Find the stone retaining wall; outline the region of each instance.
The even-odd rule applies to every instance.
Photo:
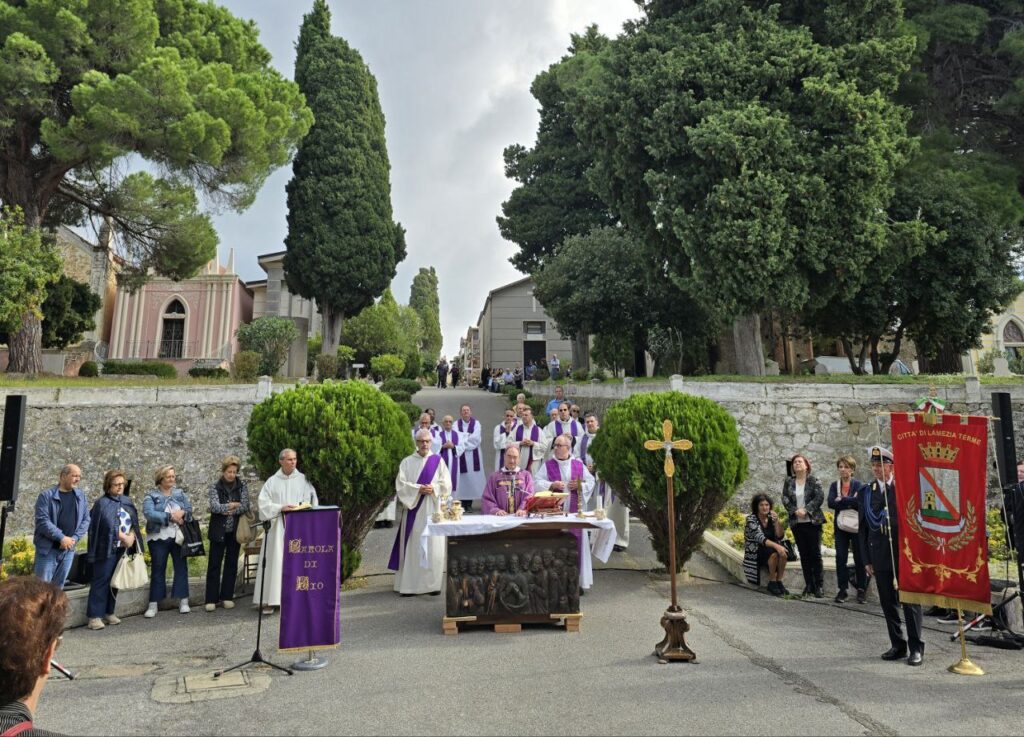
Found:
[[[741,440],[750,458],[750,476],[739,490],[736,501],[743,507],[756,492],[769,492],[778,502],[785,471],[785,459],[800,451],[809,457],[814,473],[826,485],[835,479],[835,462],[840,455],[852,454],[859,462],[856,476],[867,481],[871,474],[866,462],[866,448],[877,442],[890,445],[888,412],[910,410],[919,398],[928,393],[928,387],[918,384],[733,383],[689,381],[677,376],[666,382],[648,382],[564,384],[565,396],[587,410],[603,414],[613,404],[633,394],[674,389],[717,401],[737,420]],[[981,386],[976,377],[967,377],[964,384],[937,387],[936,395],[946,402],[947,412],[991,414],[991,392],[1010,392],[1016,429],[1024,420],[1024,386]],[[528,391],[547,400],[553,397],[553,385],[527,383]],[[1016,432],[1018,458],[1022,457],[1024,433]],[[998,484],[993,466],[989,481]],[[990,452],[994,464],[994,447],[990,442]]]

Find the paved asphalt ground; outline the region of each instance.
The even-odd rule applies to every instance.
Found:
[[[155,681],[163,677],[207,673],[245,660],[255,648],[256,615],[245,598],[234,611],[163,611],[152,621],[137,616],[99,632],[77,629],[66,633],[58,659],[80,673],[76,681],[53,678],[44,692],[36,724],[68,734],[268,735],[345,734],[762,734],[766,735],[1017,734],[1024,732],[1024,652],[970,646],[969,656],[988,673],[978,678],[950,675],[945,668],[959,658],[959,646],[949,642],[950,628],[928,624],[924,667],[880,661],[879,654],[889,646],[878,606],[778,599],[733,583],[724,571],[700,555],[689,563],[690,579],[679,591],[691,625],[688,640],[700,663],[659,665],[650,653],[662,634],[657,622],[668,601],[668,579],[658,573],[643,526],[634,521],[630,549],[597,566],[595,588],[582,599],[582,632],[570,635],[555,627],[535,627],[507,636],[479,627],[449,638],[441,634],[442,597],[398,598],[384,569],[394,530],[373,530],[364,549],[363,586],[342,593],[342,643],[326,669],[290,676],[273,671],[268,688],[259,694],[187,704],[156,703],[151,697]],[[470,400],[489,433],[503,409],[498,399],[477,391],[427,390],[416,396],[419,404],[433,402],[441,415]],[[297,655],[276,652],[277,618],[265,618],[262,650],[270,660],[289,665]]]

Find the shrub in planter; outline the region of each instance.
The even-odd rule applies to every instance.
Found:
[[[404,370],[405,362],[402,357],[394,354],[382,354],[371,358],[370,363],[371,373],[382,381],[395,378],[401,375]]]
[[[410,396],[416,394],[422,387],[420,383],[414,379],[398,378],[390,378],[382,383],[380,390],[386,393],[391,392],[396,390],[408,392]]]
[[[131,361],[109,360],[104,363],[102,374],[107,375],[151,375],[163,378],[176,378],[178,373],[172,364],[156,361]]]
[[[571,377],[573,381],[578,382],[585,382],[589,380],[589,370],[584,368],[580,368],[572,371]]]
[[[97,377],[99,374],[97,362],[91,361],[85,361],[80,367],[78,373],[78,377]]]
[[[339,364],[338,357],[325,354],[321,354],[315,357],[316,369],[318,380],[332,379],[337,378],[338,374]]]
[[[248,448],[254,465],[262,477],[267,478],[277,471],[279,450],[289,447],[297,451],[300,469],[316,489],[321,504],[338,505],[342,513],[343,581],[358,568],[359,550],[377,515],[394,494],[394,480],[401,459],[412,452],[409,420],[400,407],[374,387],[358,380],[300,386],[269,397],[254,408],[248,426]]]
[[[672,420],[674,439],[687,438],[694,444],[687,452],[674,451],[675,468],[674,487],[675,493],[676,561],[680,569],[700,545],[703,533],[748,474],[748,457],[740,441],[735,421],[724,408],[710,400],[677,392],[636,394],[612,406],[605,415],[601,429],[590,449],[600,473],[635,515],[647,525],[657,557],[667,568],[669,560],[666,479],[663,471],[664,453],[645,450],[643,442],[650,439],[661,439],[663,419]]]
[[[248,382],[255,381],[257,377],[261,359],[259,354],[253,351],[242,351],[235,354],[232,366],[232,372],[235,379],[241,381]]]

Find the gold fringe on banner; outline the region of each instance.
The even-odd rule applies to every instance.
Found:
[[[966,611],[975,612],[991,616],[992,612],[991,602],[981,602],[938,594],[911,592],[899,590],[899,598],[902,604],[917,604],[929,606],[936,606],[951,609],[958,609]]]
[[[323,645],[306,646],[291,648],[277,648],[279,652],[302,652],[326,650],[337,649],[340,643],[335,643],[337,644]]]

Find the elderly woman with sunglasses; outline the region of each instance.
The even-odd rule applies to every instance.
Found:
[[[90,587],[87,606],[88,628],[92,630],[104,629],[106,625],[118,625],[121,620],[114,614],[117,593],[109,586],[117,564],[126,552],[138,546],[141,551],[141,533],[139,527],[139,515],[132,499],[125,494],[126,476],[122,470],[108,470],[103,479],[103,494],[92,507],[88,539],[87,558],[92,565],[93,576]]]

